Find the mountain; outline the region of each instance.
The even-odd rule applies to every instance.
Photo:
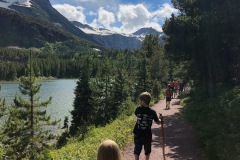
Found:
[[[153,35],[158,35],[159,37],[159,41],[161,42],[163,34],[163,33],[156,30],[151,27],[147,28],[142,28],[137,31],[131,34],[133,35],[142,41],[144,40],[145,36],[150,34]]]
[[[75,21],[71,23],[75,24],[74,25],[84,32],[89,35],[96,41],[101,45],[102,45],[108,48],[123,49],[136,49],[141,47],[141,41],[132,36],[123,34],[120,34],[106,29],[100,28],[94,28],[88,25],[77,22]]]
[[[83,32],[77,28],[69,21],[52,7],[49,1],[50,0],[0,0],[0,39],[4,39],[4,41],[0,41],[0,46],[8,46],[10,45],[26,47],[39,47],[43,46],[46,42],[51,43],[62,41],[73,40],[77,39],[86,46],[94,45],[95,41],[88,35]]]
[[[125,34],[119,33],[105,29],[101,28],[94,28],[86,24],[83,24],[79,22],[73,21],[72,23],[81,30],[87,34],[92,36],[94,40],[98,42],[100,44],[108,48],[125,49],[139,49],[144,39],[147,34],[159,35],[161,38],[162,34],[162,33],[150,27],[151,28],[143,28],[131,34]]]
[[[0,0],[0,38],[5,40],[0,42],[0,46],[7,46],[11,45],[16,46],[31,47],[42,47],[46,42],[51,43],[76,40],[82,43],[77,45],[84,45],[85,47],[100,48],[99,45],[103,46],[107,48],[122,49],[139,49],[146,34],[156,34],[161,35],[161,33],[157,31],[152,28],[143,28],[137,31],[132,34],[127,34],[119,33],[105,29],[101,28],[94,28],[88,25],[77,22],[71,22],[50,5],[49,0]]]
[[[144,36],[148,34],[151,34],[156,35],[161,33],[151,27],[148,28],[142,28],[137,31],[133,33],[132,34],[136,36],[143,35]]]
[[[62,15],[54,8],[52,6],[49,0],[4,0],[0,0],[0,7],[1,5],[1,1],[5,1],[9,3],[6,4],[9,4],[8,8],[19,12],[22,13],[33,16],[34,17],[44,19],[56,25],[61,27],[67,31],[76,35],[80,37],[85,39],[92,40],[88,35],[78,29],[66,18]],[[25,5],[28,4],[28,6]]]

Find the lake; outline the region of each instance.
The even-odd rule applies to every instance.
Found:
[[[65,116],[68,116],[69,120],[70,123],[71,119],[71,115],[70,112],[73,108],[73,102],[75,97],[74,92],[74,90],[76,86],[77,79],[62,79],[58,80],[50,80],[38,82],[37,83],[41,84],[41,86],[40,93],[36,96],[39,96],[41,101],[43,101],[49,98],[49,97],[53,97],[51,102],[46,109],[47,113],[47,114],[51,116],[52,120],[59,119],[63,122]],[[5,98],[7,106],[13,104],[13,100],[16,94],[17,95],[23,97],[20,93],[19,87],[19,83],[15,82],[0,82],[1,89],[0,94],[0,98]]]

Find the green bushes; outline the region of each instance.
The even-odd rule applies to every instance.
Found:
[[[50,156],[52,160],[92,160],[96,159],[97,149],[101,142],[106,139],[111,139],[117,142],[117,143],[123,151],[125,145],[132,142],[132,130],[135,123],[135,116],[133,116],[134,111],[137,105],[133,103],[130,99],[127,99],[121,106],[121,112],[122,114],[117,119],[105,126],[99,127],[97,128],[93,126],[88,127],[88,131],[86,134],[75,137],[69,138],[67,144],[60,149],[56,150],[52,150],[50,153]]]
[[[89,132],[84,136],[87,137],[82,140],[82,138],[73,138],[69,139],[69,143],[65,146],[58,150],[54,150],[50,152],[50,155],[53,160],[91,160],[96,159],[97,149],[101,142],[106,139],[111,139],[117,142],[121,149],[123,150],[123,147],[127,144],[125,143],[131,142],[132,136],[132,129],[135,123],[135,118],[134,116],[130,116],[128,117],[123,117],[114,121],[110,124],[103,127],[98,128],[92,127],[93,128],[89,129]]]
[[[235,87],[234,89],[227,91],[223,91],[221,95],[216,98],[212,99],[207,99],[202,92],[198,94],[194,93],[191,98],[185,99],[184,103],[186,107],[185,112],[186,117],[192,122],[193,122],[198,130],[201,143],[203,144],[210,158],[214,160],[224,160],[228,159],[235,160],[239,160],[240,150],[240,122],[239,124],[240,118],[240,110],[239,106],[240,102],[240,87]]]
[[[0,157],[3,157],[5,153],[3,146],[0,146]]]

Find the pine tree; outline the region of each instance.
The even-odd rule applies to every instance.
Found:
[[[7,107],[5,103],[5,99],[1,99],[0,97],[0,118],[6,115],[6,113]],[[0,87],[0,92],[1,90],[1,85]]]
[[[151,87],[152,89],[151,85],[152,86],[150,78],[149,67],[147,61],[146,57],[145,59],[144,57],[139,64],[139,67],[138,72],[136,78],[135,91],[134,96],[134,100],[137,100],[138,97],[141,92],[145,92],[146,91],[151,92]]]
[[[14,104],[9,110],[8,117],[6,121],[3,126],[1,138],[6,152],[6,156],[5,159],[14,159],[19,160],[24,158],[27,159],[47,159],[47,149],[53,141],[50,140],[55,140],[55,137],[52,132],[53,128],[59,122],[55,121],[51,121],[44,108],[50,103],[51,97],[45,101],[40,101],[40,97],[36,96],[39,92],[41,84],[35,84],[35,78],[31,74],[31,53],[30,55],[30,71],[29,77],[20,77],[20,83],[19,88],[23,97],[16,96],[14,100]]]
[[[84,133],[88,124],[91,123],[93,108],[92,103],[91,105],[92,97],[91,99],[92,92],[89,85],[89,67],[86,65],[80,73],[80,76],[78,82],[77,80],[77,85],[74,92],[75,93],[75,97],[73,107],[75,108],[71,111],[72,119],[70,129],[70,134],[73,135],[77,134],[78,133]]]
[[[122,102],[126,100],[128,96],[128,94],[126,84],[127,84],[126,80],[127,80],[126,76],[126,72],[123,72],[126,70],[124,70],[119,67],[118,66],[116,73],[115,79],[114,80],[112,89],[111,94],[111,103],[110,101],[111,109],[110,108],[109,113],[111,113],[111,118],[114,119],[118,116]]]

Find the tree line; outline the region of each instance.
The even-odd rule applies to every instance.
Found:
[[[240,101],[239,93],[240,79],[240,45],[239,41],[240,35],[239,29],[240,29],[239,11],[240,3],[235,0],[172,0],[173,6],[179,10],[178,15],[173,15],[164,22],[163,29],[165,36],[165,50],[168,60],[172,63],[182,67],[185,71],[180,73],[192,80],[192,91],[185,103],[185,114],[188,119],[195,127],[198,131],[200,142],[206,151],[209,159],[218,160],[225,160],[227,159],[238,160],[240,153],[239,115],[240,111],[239,107]]]
[[[239,13],[238,9],[240,6],[238,2],[234,0],[214,0],[210,1],[204,0],[195,0],[191,1],[183,0],[172,0],[173,6],[179,10],[179,15],[173,15],[165,21],[163,28],[164,33],[166,34],[165,39],[165,46],[166,54],[170,61],[180,64],[184,64],[187,71],[187,76],[194,80],[197,85],[203,87],[208,94],[212,97],[216,97],[216,86],[219,84],[240,85],[240,73],[239,34],[240,22],[238,18],[239,17]]]
[[[79,52],[74,55],[48,53],[44,53],[39,50],[33,50],[27,49],[25,50],[1,48],[0,52],[1,54],[2,66],[6,67],[9,62],[12,66],[15,77],[19,79],[19,88],[22,94],[29,97],[26,99],[20,96],[15,97],[14,102],[11,106],[6,106],[4,98],[0,100],[1,115],[0,117],[2,121],[0,136],[2,140],[0,150],[3,156],[7,159],[45,159],[49,158],[48,151],[55,143],[59,148],[64,144],[64,140],[69,134],[64,134],[60,136],[57,143],[57,137],[51,131],[51,127],[57,125],[58,121],[51,121],[51,117],[49,117],[44,109],[51,101],[51,97],[45,101],[39,102],[39,98],[37,94],[42,86],[34,83],[37,76],[55,76],[59,78],[69,76],[74,77],[78,77],[77,85],[74,91],[75,97],[73,105],[73,110],[71,111],[72,119],[70,127],[70,134],[74,136],[80,135],[84,136],[90,125],[103,126],[115,119],[123,112],[128,109],[127,100],[136,101],[140,92],[147,91],[154,93],[155,100],[159,99],[160,89],[159,83],[153,83],[153,81],[166,79],[167,75],[166,59],[164,57],[164,51],[162,47],[158,42],[158,36],[148,35],[145,40],[140,50],[110,50],[106,52]],[[68,127],[66,118],[64,127]]]

